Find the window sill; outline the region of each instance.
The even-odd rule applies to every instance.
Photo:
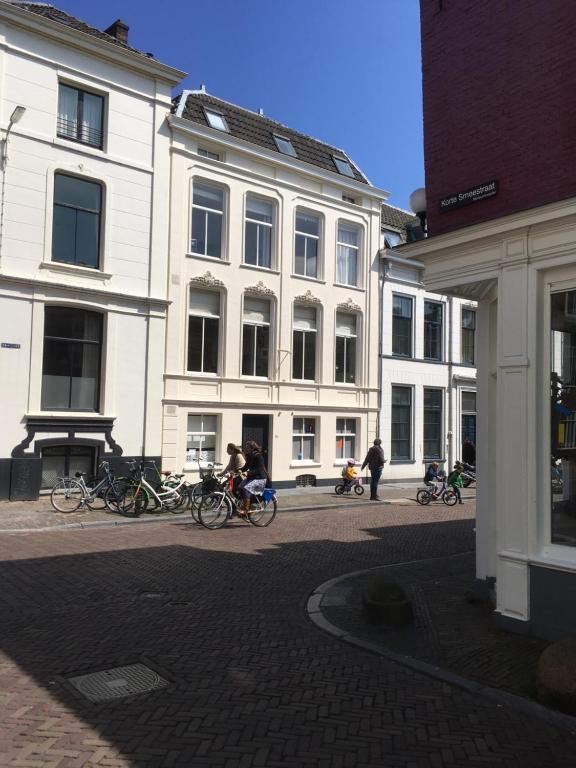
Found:
[[[390,459],[388,463],[391,465],[413,465],[417,463],[415,460],[401,459]]]
[[[319,462],[304,460],[301,461],[297,460],[293,460],[288,467],[292,468],[315,467],[320,467],[323,465]]]
[[[259,272],[263,272],[268,274],[272,274],[279,275],[280,271],[272,267],[269,268],[251,264],[246,263],[242,262],[239,266],[244,269],[254,270]]]
[[[295,273],[292,273],[291,276],[293,278],[312,282],[320,284],[326,284],[326,281],[320,278],[303,275]]]
[[[187,257],[219,264],[230,265],[231,263],[229,260],[223,259],[219,257],[215,257],[191,252],[188,252],[184,255]]]
[[[47,270],[57,272],[64,274],[69,274],[86,277],[93,279],[104,280],[108,280],[112,278],[112,273],[104,272],[98,269],[94,269],[61,262],[45,261],[40,263],[39,268]]]
[[[291,379],[288,383],[292,384],[301,385],[315,386],[318,383],[314,380],[305,380]]]
[[[93,155],[97,157],[101,157],[106,154],[104,147],[99,147],[94,145],[70,138],[65,138],[57,135],[53,140],[54,145],[63,147],[69,150],[71,149],[76,151]]]
[[[241,375],[241,381],[249,383],[269,383],[273,380],[268,376],[259,376]]]
[[[342,288],[347,289],[353,290],[365,293],[365,288],[356,285],[352,285],[335,282],[334,283],[334,287]]]
[[[187,371],[183,374],[187,377],[194,378],[194,377],[206,379],[220,379],[221,377],[219,373],[205,372],[191,371]]]
[[[107,419],[115,419],[116,415],[105,414],[100,412],[88,411],[58,410],[56,411],[43,410],[45,411],[32,412],[24,414],[26,419],[49,418],[58,418],[63,419],[78,418],[99,420],[104,418]]]

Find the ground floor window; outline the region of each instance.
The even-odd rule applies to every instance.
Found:
[[[424,388],[423,438],[424,460],[441,459],[443,454],[442,447],[443,401],[443,391],[440,389]]]
[[[93,474],[95,470],[95,448],[90,446],[57,445],[45,447],[42,451],[42,469],[41,488],[45,489],[52,488],[60,477],[74,476],[76,472],[83,472],[89,475]]]
[[[355,457],[356,423],[356,419],[337,418],[336,423],[336,459],[349,459]]]
[[[301,417],[293,418],[292,460],[302,461],[300,460],[315,460],[315,448],[316,426],[314,418]]]
[[[198,462],[213,463],[216,461],[217,427],[217,415],[189,414],[187,426],[187,439],[186,462],[194,464]]]
[[[391,422],[391,460],[404,461],[411,460],[412,456],[412,391],[411,387],[399,386],[392,386],[392,393]]]
[[[551,404],[550,412],[551,432],[551,538],[552,543],[576,547],[576,291],[566,291],[552,294],[551,299]]]

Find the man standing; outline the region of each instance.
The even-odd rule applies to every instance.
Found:
[[[378,489],[378,485],[381,477],[385,461],[383,449],[381,447],[381,440],[377,437],[368,452],[361,467],[361,471],[368,465],[371,475],[370,492],[371,490],[370,500],[379,500],[377,493]]]

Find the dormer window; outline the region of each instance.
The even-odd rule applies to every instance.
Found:
[[[290,139],[274,134],[273,137],[275,142],[278,149],[281,153],[296,157],[297,155],[295,150],[292,144]]]
[[[402,244],[402,238],[400,234],[396,232],[388,230],[384,230],[385,246],[387,248],[391,248],[396,246]]]
[[[211,110],[205,108],[204,110],[207,121],[210,127],[225,132],[230,132],[224,115],[218,112]]]
[[[354,174],[348,160],[336,156],[332,156],[337,169],[340,174],[353,178],[354,178]]]

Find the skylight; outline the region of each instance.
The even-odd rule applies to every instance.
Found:
[[[205,108],[204,110],[206,118],[210,127],[221,131],[230,132],[225,118],[223,114]]]
[[[384,231],[385,242],[385,246],[389,248],[402,244],[402,239],[400,234],[396,232],[388,230]]]
[[[351,167],[349,163],[346,159],[335,156],[333,156],[333,160],[340,174],[353,178],[354,178],[354,174]]]
[[[274,134],[273,136],[277,147],[280,152],[288,155],[296,157],[297,155],[295,150],[290,140],[284,137]]]

